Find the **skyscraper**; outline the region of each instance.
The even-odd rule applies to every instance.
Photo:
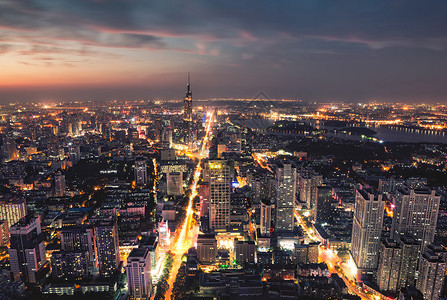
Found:
[[[193,124],[192,103],[192,93],[191,89],[189,73],[188,74],[187,91],[185,96],[183,99],[183,120],[184,142],[191,146],[193,141]]]
[[[211,234],[199,234],[197,240],[197,256],[200,263],[211,264],[209,263],[213,263],[216,261],[217,251],[217,241],[215,235]]]
[[[230,168],[226,160],[210,160],[207,165],[209,176],[209,207],[210,229],[225,229],[230,223]]]
[[[21,218],[25,216],[27,212],[26,203],[25,199],[10,198],[9,199],[5,199],[0,201],[0,219],[2,219],[6,220],[9,227],[18,222]]]
[[[6,220],[0,220],[0,247],[7,247],[9,244],[9,228],[8,224]]]
[[[380,258],[378,266],[377,279],[377,283],[381,291],[398,291],[399,283],[399,271],[401,262],[402,254],[402,250],[396,242],[390,239],[386,239],[381,243],[380,252]]]
[[[183,193],[183,172],[168,172],[166,173],[167,187],[167,195],[182,195]]]
[[[314,216],[315,222],[320,223],[329,222],[332,214],[332,208],[331,210],[332,200],[332,188],[328,186],[320,186],[318,187],[317,188],[317,193],[316,200],[314,208]]]
[[[44,241],[39,219],[30,214],[26,216],[16,223],[10,228],[10,246],[9,251],[11,270],[15,280],[22,280],[28,283],[36,283],[39,279],[46,261]]]
[[[75,226],[63,227],[60,234],[61,245],[61,249],[66,252],[88,252],[88,270],[91,275],[97,271],[97,251],[96,246],[95,235],[93,226],[89,225],[82,225],[80,226]]]
[[[425,253],[421,256],[419,268],[418,273],[418,277],[416,285],[416,288],[421,291],[424,296],[424,300],[435,300],[439,299],[444,282],[446,270],[446,263],[444,259],[442,254],[445,250],[438,244],[428,244]]]
[[[13,134],[12,130],[8,127],[6,135],[3,140],[3,156],[5,161],[10,161],[18,159],[18,152],[16,143]]]
[[[382,200],[382,195],[375,193],[369,189],[361,188],[356,191],[353,225],[351,243],[351,253],[358,270],[358,275],[367,274],[371,273],[376,268],[380,243],[380,239],[382,230],[384,210],[385,201]]]
[[[65,176],[66,175],[63,175],[59,172],[57,172],[54,176],[54,193],[55,197],[60,197],[64,196],[66,187]]]
[[[109,217],[105,218],[95,219],[91,221],[94,225],[96,238],[97,251],[99,270],[102,275],[111,275],[116,269],[120,261],[119,252],[119,242],[118,233],[117,222],[115,217]]]
[[[150,253],[148,248],[134,248],[130,253],[127,259],[126,272],[130,299],[148,299],[151,293],[152,288],[151,267],[151,262]]]
[[[263,200],[262,202],[261,200],[260,219],[260,232],[263,236],[264,235],[270,234],[271,225],[272,217],[272,208],[275,206],[269,202],[267,201],[269,200]]]
[[[396,191],[395,202],[395,207],[393,213],[393,220],[391,230],[391,237],[397,241],[399,241],[401,237],[406,236],[411,238],[420,243],[421,247],[420,251],[424,251],[425,247],[434,240],[440,201],[440,196],[436,195],[436,191],[427,189],[421,190],[416,190],[405,187]]]
[[[146,162],[145,160],[141,158],[136,160],[135,163],[134,173],[136,186],[143,186],[147,184],[148,183],[147,174],[147,169]]]
[[[296,169],[289,163],[287,164],[280,164],[277,169],[276,178],[276,188],[277,192],[276,203],[276,220],[275,224],[277,232],[293,232],[294,228],[295,220],[294,220],[296,189]]]
[[[398,288],[403,288],[409,286],[414,286],[415,282],[416,270],[417,272],[419,254],[420,244],[410,238],[402,237],[400,241],[400,246],[402,250],[402,258],[400,267],[399,272],[399,284]]]

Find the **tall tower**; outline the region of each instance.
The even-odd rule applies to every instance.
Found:
[[[294,228],[295,197],[296,193],[296,169],[290,164],[281,164],[277,169],[276,188],[277,192],[276,203],[276,220],[275,224],[277,232],[293,232]]]
[[[126,270],[127,280],[131,299],[146,299],[150,298],[152,288],[151,267],[151,260],[150,253],[148,248],[134,248],[130,253],[127,259],[127,263]]]
[[[362,188],[356,191],[354,215],[351,243],[351,253],[358,270],[358,275],[370,274],[375,269],[377,265],[381,234],[382,230],[384,210],[385,201],[382,199],[382,195],[374,193],[373,190]]]
[[[188,72],[187,91],[185,96],[183,99],[183,122],[184,140],[187,144],[191,146],[193,141],[193,132],[192,134],[193,128],[193,121],[192,116],[193,118],[192,109],[192,94],[190,82],[190,76]]]
[[[9,251],[11,270],[15,280],[21,280],[27,283],[36,283],[41,277],[43,268],[46,262],[45,249],[44,241],[39,219],[30,214],[21,219],[10,228],[10,246]]]
[[[135,162],[134,175],[136,186],[143,186],[147,184],[148,183],[147,176],[147,170],[146,161],[142,158],[137,158]]]
[[[209,180],[209,205],[210,227],[212,229],[225,229],[230,223],[230,168],[227,161],[223,160],[210,160],[208,164]]]
[[[416,190],[405,187],[398,190],[395,197],[395,206],[391,231],[391,238],[392,238],[398,241],[404,236],[412,238],[421,245],[420,251],[423,252],[426,246],[434,240],[440,202],[440,196],[436,194],[436,190]]]

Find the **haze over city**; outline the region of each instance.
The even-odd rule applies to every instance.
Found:
[[[186,71],[193,73],[197,99],[218,98],[252,98],[262,89],[272,98],[302,99],[308,101],[385,101],[445,103],[447,99],[445,80],[447,73],[447,18],[447,3],[443,1],[174,1],[68,1],[24,1],[2,0],[0,4],[0,102],[5,103],[13,101],[57,101],[129,99],[175,99],[182,91]]]

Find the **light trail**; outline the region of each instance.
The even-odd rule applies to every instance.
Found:
[[[194,207],[193,209],[194,198],[198,195],[197,188],[198,181],[199,181],[202,169],[201,164],[202,159],[205,157],[207,145],[209,140],[209,134],[213,117],[212,112],[209,117],[209,122],[206,128],[205,135],[203,139],[202,146],[198,155],[199,160],[194,171],[193,181],[190,188],[191,192],[186,211],[186,216],[180,231],[176,230],[176,236],[172,245],[171,250],[173,257],[173,265],[167,282],[169,287],[165,295],[165,299],[171,299],[173,285],[182,262],[182,257],[184,253],[188,251],[189,248],[193,246],[198,234],[198,227],[193,217],[194,215]]]

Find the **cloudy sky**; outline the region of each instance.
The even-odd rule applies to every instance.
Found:
[[[289,98],[320,101],[335,100],[358,101],[377,100],[419,102],[447,102],[447,1],[377,0],[326,0],[279,0],[151,0],[0,0],[0,102],[35,100],[47,101],[78,100],[181,98],[184,93],[187,71],[191,72],[194,98],[235,97],[252,98],[261,90],[273,98]]]

